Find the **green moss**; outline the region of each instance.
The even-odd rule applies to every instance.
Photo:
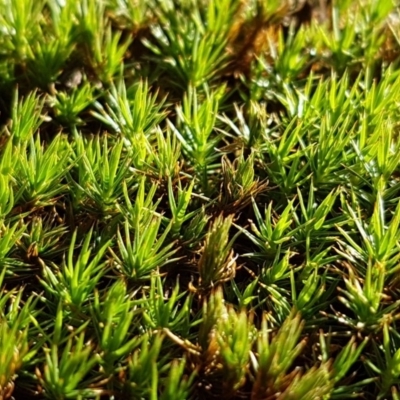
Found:
[[[390,0],[324,1],[292,2],[249,0],[0,0],[0,399],[181,399],[242,398],[255,400],[374,399],[400,399],[399,269],[400,255],[400,69],[400,23],[398,7]]]

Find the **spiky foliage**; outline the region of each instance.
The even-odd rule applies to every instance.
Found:
[[[312,0],[304,1],[213,0],[0,0],[0,399],[153,399],[170,400],[227,398],[257,400],[400,399],[400,279],[400,137],[400,15],[397,2],[390,0]]]

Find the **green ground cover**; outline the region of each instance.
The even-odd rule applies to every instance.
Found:
[[[250,399],[255,400],[400,399],[400,58],[400,12],[391,0],[289,2],[245,0],[0,0],[0,399]]]

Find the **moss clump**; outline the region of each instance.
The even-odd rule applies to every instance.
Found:
[[[400,17],[393,0],[322,1],[198,0],[0,0],[0,399],[206,399],[299,400],[363,398],[368,399],[400,399],[399,269],[400,253],[400,111]]]

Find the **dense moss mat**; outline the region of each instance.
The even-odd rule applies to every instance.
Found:
[[[400,14],[392,0],[294,2],[247,0],[0,0],[0,399],[214,399],[291,400],[342,399],[400,399],[399,267],[400,257],[400,71]]]

